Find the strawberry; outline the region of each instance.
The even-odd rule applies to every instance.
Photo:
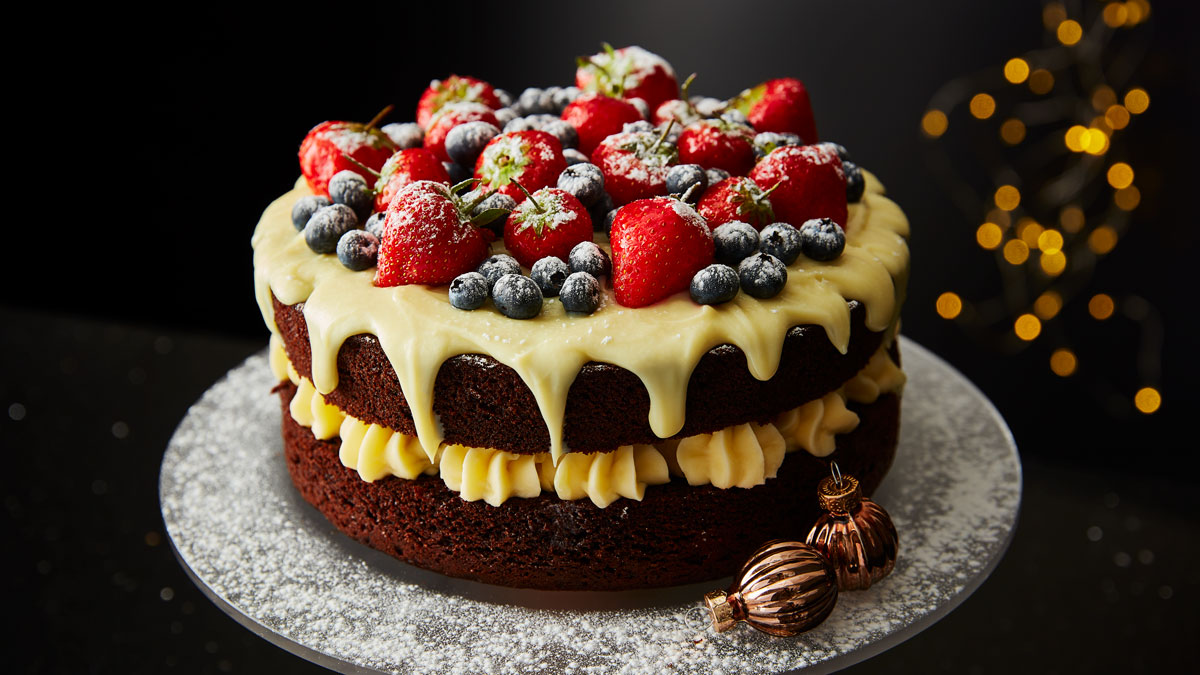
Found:
[[[680,163],[689,164],[699,164],[704,167],[722,169],[736,176],[746,175],[755,164],[755,154],[753,145],[754,131],[744,124],[732,123],[722,119],[711,119],[697,122],[685,127],[678,140],[679,156]]]
[[[441,161],[452,161],[444,148],[446,137],[452,128],[466,122],[483,121],[498,127],[503,127],[496,118],[491,108],[479,103],[467,102],[453,102],[443,105],[427,129],[425,137],[424,146]]]
[[[375,185],[375,211],[386,212],[391,200],[399,191],[412,182],[424,180],[449,184],[450,179],[442,163],[429,151],[422,148],[412,148],[397,151],[389,158],[380,171],[380,175]]]
[[[533,190],[556,184],[559,176],[566,167],[560,143],[552,134],[538,130],[527,130],[500,134],[489,141],[477,159],[474,174],[480,181],[476,188],[485,191],[494,190],[520,201],[524,194],[512,180],[519,180],[526,189]]]
[[[427,130],[431,122],[446,104],[456,102],[470,102],[482,104],[493,110],[501,108],[502,104],[491,85],[481,80],[465,76],[451,75],[444,80],[433,80],[419,99],[416,115],[416,122]]]
[[[674,145],[665,141],[665,133],[649,131],[631,131],[608,136],[592,153],[591,159],[604,175],[604,186],[616,205],[620,206],[636,200],[666,194],[666,175],[670,166],[676,163],[677,153]]]
[[[757,164],[750,175],[759,185],[777,185],[770,195],[776,218],[798,226],[811,219],[826,217],[841,225],[846,224],[848,211],[845,173],[840,159],[835,149],[827,145],[779,146]]]
[[[635,106],[623,100],[593,93],[581,95],[564,109],[561,118],[576,128],[579,138],[579,150],[589,157],[597,146],[608,136],[621,132],[624,124],[643,120],[642,116]]]
[[[667,197],[656,197],[630,203],[620,209],[614,219],[610,236],[611,242],[615,298],[619,304],[629,307],[640,307],[654,303],[676,293],[687,290],[695,273],[713,262],[714,242],[708,226],[700,215],[683,201]]]
[[[504,228],[504,243],[507,250],[520,264],[529,267],[542,258],[552,255],[566,261],[573,247],[583,241],[592,241],[593,233],[591,219],[586,209],[574,195],[557,188],[543,188],[531,194],[510,214]]]
[[[369,171],[349,160],[346,156],[375,171],[379,170],[396,148],[390,138],[372,125],[341,121],[325,121],[308,132],[299,149],[299,157],[302,173],[314,194],[328,197],[328,182],[338,171],[349,170],[357,172],[369,181],[374,178]]]
[[[404,187],[391,202],[384,224],[374,283],[380,287],[414,284],[446,284],[461,274],[475,269],[488,254],[488,242],[476,226],[493,213],[472,221],[470,214],[476,203],[465,203],[456,193],[465,183],[453,188],[443,183],[428,181],[416,181]]]
[[[697,210],[707,221],[711,229],[729,222],[738,221],[747,223],[758,229],[775,221],[773,201],[767,197],[774,190],[763,191],[755,180],[742,176],[735,176],[724,180],[708,188],[700,198],[697,204]]]
[[[679,97],[679,88],[674,71],[668,62],[661,57],[636,46],[615,49],[604,43],[604,52],[590,56],[577,59],[576,84],[583,91],[601,93],[626,99],[642,98],[652,112],[665,101]]]
[[[673,121],[682,126],[686,126],[703,119],[690,102],[682,99],[674,99],[663,102],[654,112],[652,121],[658,127]]]
[[[781,78],[771,80],[743,92],[729,102],[731,107],[739,110],[746,115],[749,122],[757,132],[770,131],[784,133],[796,133],[807,145],[819,142],[808,92],[801,81],[793,78]]]

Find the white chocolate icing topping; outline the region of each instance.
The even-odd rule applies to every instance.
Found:
[[[256,296],[266,324],[277,334],[270,295],[287,305],[302,302],[311,345],[313,385],[317,393],[328,393],[337,387],[337,354],[345,338],[358,334],[374,334],[395,371],[412,415],[418,439],[430,463],[435,460],[443,439],[432,405],[434,382],[444,360],[462,354],[483,353],[514,369],[533,393],[550,435],[550,455],[556,463],[563,455],[563,424],[567,393],[579,369],[590,360],[616,365],[639,376],[650,396],[650,429],[661,438],[670,438],[684,426],[687,385],[696,363],[713,347],[730,343],[744,351],[751,374],[763,381],[775,375],[786,333],[793,325],[821,325],[833,345],[844,354],[850,338],[849,298],[865,305],[867,327],[874,332],[888,329],[897,319],[908,275],[908,221],[874,176],[864,170],[866,189],[861,203],[849,205],[845,252],[835,261],[821,263],[801,257],[789,267],[787,285],[777,297],[760,301],[744,293],[720,306],[697,305],[683,292],[647,307],[632,309],[617,305],[610,288],[605,288],[602,307],[591,316],[568,315],[556,299],[548,300],[538,318],[520,321],[506,318],[488,306],[468,313],[450,306],[444,286],[405,285],[387,288],[374,287],[372,273],[348,271],[333,255],[315,255],[289,220],[294,201],[311,192],[303,180],[266,208],[253,236]],[[608,251],[606,238],[598,234],[596,242]],[[492,251],[504,251],[498,241]]]

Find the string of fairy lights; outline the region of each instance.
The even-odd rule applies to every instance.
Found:
[[[923,135],[929,140],[931,165],[958,204],[976,222],[975,243],[993,254],[1003,283],[994,297],[965,299],[951,289],[939,295],[934,306],[938,314],[1006,353],[1018,353],[1037,341],[1053,341],[1048,370],[1060,377],[1073,377],[1083,367],[1061,315],[1066,306],[1084,301],[1092,320],[1103,323],[1120,316],[1137,324],[1141,340],[1135,365],[1141,387],[1135,392],[1112,391],[1123,407],[1150,414],[1160,409],[1161,318],[1149,302],[1136,296],[1092,292],[1097,263],[1117,247],[1142,199],[1135,167],[1125,160],[1124,132],[1150,109],[1150,94],[1136,82],[1137,66],[1145,52],[1147,40],[1129,39],[1152,15],[1148,0],[1086,2],[1051,2],[1043,6],[1042,21],[1050,36],[1047,47],[1010,58],[1006,63],[944,84],[934,95],[920,122]],[[955,169],[950,151],[964,147],[940,142],[950,129],[952,114],[961,119],[994,188],[982,193]]]

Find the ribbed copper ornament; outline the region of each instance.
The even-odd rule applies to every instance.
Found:
[[[820,552],[832,565],[836,572],[840,591],[865,589],[891,572],[894,566],[898,549],[898,533],[888,513],[872,500],[862,497],[857,480],[851,476],[842,476],[834,464],[834,475],[823,479],[818,487],[818,501],[826,512],[819,517],[806,538],[806,542]]]
[[[836,604],[838,590],[835,570],[815,549],[801,542],[776,540],[765,544],[753,553],[735,577],[733,585],[726,591],[715,591],[705,594],[704,601],[709,610],[715,630],[722,633],[743,620],[758,630],[776,636],[793,636],[811,629],[827,618]]]

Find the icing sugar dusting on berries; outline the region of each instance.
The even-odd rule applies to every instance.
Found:
[[[702,229],[705,233],[709,232],[707,221],[694,209],[689,205],[681,200],[671,199],[670,204],[672,208],[684,221],[693,226]]]

